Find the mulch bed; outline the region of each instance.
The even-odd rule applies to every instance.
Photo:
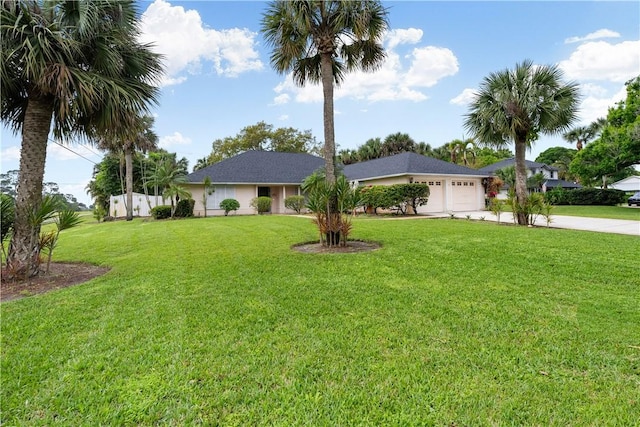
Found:
[[[354,240],[351,240],[347,242],[346,246],[337,246],[327,247],[318,242],[310,242],[299,244],[292,246],[293,250],[304,253],[353,253],[373,251],[380,248],[381,244],[374,242],[370,242]]]
[[[2,269],[2,274],[0,290],[0,301],[3,302],[17,299],[33,295],[45,293],[52,290],[65,288],[71,286],[83,283],[108,272],[111,268],[91,265],[84,263],[51,263],[49,274],[45,275],[44,271],[41,271],[40,275],[22,281],[8,279],[4,266]]]

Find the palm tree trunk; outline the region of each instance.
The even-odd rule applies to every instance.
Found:
[[[30,212],[39,208],[42,201],[42,187],[46,157],[47,144],[53,113],[53,103],[51,99],[44,97],[30,96],[26,110],[22,130],[22,139],[19,176],[18,177],[14,227],[7,260],[8,273],[11,278],[23,278],[37,275],[39,270],[39,242],[38,237],[41,226],[32,224],[29,220]]]
[[[526,143],[523,141],[515,141],[515,185],[517,206],[513,206],[514,210],[513,214],[517,216],[517,223],[520,225],[528,225],[528,216],[525,210],[528,198],[527,190],[526,155]]]
[[[324,104],[323,108],[324,122],[324,152],[326,180],[331,184],[336,183],[335,164],[335,140],[334,117],[334,80],[331,54],[324,52],[321,56],[321,74],[323,90]]]
[[[133,218],[133,163],[132,165],[133,152],[132,148],[127,144],[124,149],[125,153],[125,166],[126,198],[126,202],[125,206],[126,210],[126,220],[130,222]]]

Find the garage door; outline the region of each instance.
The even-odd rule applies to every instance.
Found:
[[[432,213],[441,212],[445,211],[444,200],[444,181],[439,180],[437,181],[426,181],[420,182],[428,185],[430,190],[430,195],[427,204],[422,206],[418,207],[418,213]]]
[[[452,180],[452,187],[453,211],[469,211],[478,209],[477,202],[477,182],[465,180]]]

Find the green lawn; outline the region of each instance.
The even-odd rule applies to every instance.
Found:
[[[585,217],[607,218],[612,219],[635,220],[640,222],[640,208],[621,206],[553,206],[552,215],[561,215]]]
[[[469,425],[637,425],[640,408],[640,281],[638,274],[638,237],[443,219],[391,221],[355,220],[354,238],[379,241],[384,247],[371,253],[314,255],[291,252],[290,245],[318,237],[310,220],[296,217],[252,216],[169,221],[87,223],[62,233],[55,259],[113,266],[109,274],[80,286],[2,304],[1,408],[3,425],[316,425]]]

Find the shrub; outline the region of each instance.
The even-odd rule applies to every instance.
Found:
[[[409,206],[413,209],[414,213],[417,214],[417,208],[427,203],[429,195],[429,188],[427,184],[413,183],[407,184],[396,184],[389,186],[379,185],[363,187],[360,189],[361,203],[368,209],[372,209],[376,214],[378,208],[383,209],[389,209],[393,208],[402,214],[406,214]]]
[[[193,212],[195,204],[195,200],[191,199],[182,199],[178,201],[174,214],[174,217],[183,218],[189,217],[193,217]]]
[[[221,201],[219,207],[225,211],[225,216],[227,216],[230,211],[235,211],[240,208],[240,205],[238,201],[230,198],[231,199],[225,199]]]
[[[250,206],[254,208],[258,211],[259,215],[270,211],[272,202],[272,200],[270,197],[262,196],[261,197],[257,197],[251,200]]]
[[[151,216],[155,219],[159,220],[160,219],[166,219],[171,217],[171,206],[169,205],[160,205],[151,209]]]
[[[97,204],[94,206],[93,213],[93,217],[99,222],[105,218],[106,212],[106,211],[102,205]]]
[[[8,195],[4,194],[0,194],[1,207],[0,208],[0,215],[1,219],[0,222],[1,230],[0,241],[2,244],[3,255],[7,256],[4,253],[4,242],[5,238],[9,235],[12,230],[14,222],[15,216],[15,206],[13,198]]]
[[[298,214],[300,214],[302,210],[305,206],[305,197],[303,196],[294,195],[285,198],[284,203],[286,208],[294,211]]]
[[[626,198],[623,190],[608,189],[586,188],[571,190],[564,190],[559,187],[545,193],[545,200],[552,205],[602,205],[613,206],[625,202]]]
[[[377,209],[387,209],[394,205],[391,199],[386,186],[378,185],[372,186],[363,187],[359,190],[362,205],[368,210],[373,210],[374,214],[377,214]]]

